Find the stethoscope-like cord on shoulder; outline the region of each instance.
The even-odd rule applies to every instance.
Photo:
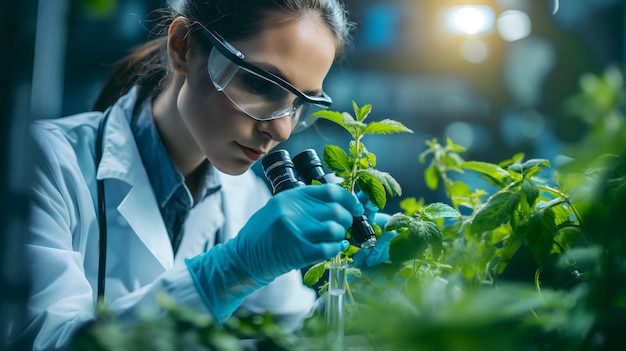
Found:
[[[105,289],[106,267],[107,243],[106,203],[104,188],[104,181],[101,179],[97,179],[97,190],[98,202],[97,207],[98,213],[99,235],[99,252],[97,290],[97,294],[98,300],[103,300]],[[96,173],[103,154],[103,140],[104,128],[110,114],[108,110],[104,112],[97,131],[95,150],[96,154],[96,159],[95,163],[96,167]]]

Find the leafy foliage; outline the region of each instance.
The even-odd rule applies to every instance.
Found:
[[[385,119],[368,123],[364,123],[373,108],[368,104],[360,107],[353,101],[354,118],[350,113],[325,110],[316,112],[316,117],[331,121],[347,130],[352,139],[349,144],[348,152],[336,145],[328,145],[324,147],[323,159],[326,166],[338,176],[344,178],[342,185],[349,191],[355,191],[356,187],[365,193],[376,207],[382,209],[386,206],[387,193],[393,196],[401,196],[402,192],[400,185],[389,173],[379,171],[375,169],[376,163],[376,156],[367,150],[362,141],[363,136],[374,134],[411,133],[413,132],[401,123],[390,119]]]
[[[432,157],[425,173],[427,177],[437,174],[438,179],[429,181],[433,189],[437,188],[440,179],[456,209],[467,208],[471,214],[462,217],[457,225],[447,231],[449,247],[454,249],[447,255],[448,263],[468,279],[476,279],[475,283],[495,282],[494,277],[503,273],[509,262],[519,250],[528,247],[534,256],[536,263],[540,265],[548,261],[551,255],[564,253],[570,246],[584,239],[580,228],[582,221],[571,200],[566,194],[552,187],[550,180],[539,177],[543,170],[551,166],[549,160],[539,159],[524,160],[524,155],[520,154],[496,164],[474,161],[465,161],[461,155],[464,149],[447,139],[445,147],[435,140],[427,141],[429,149],[421,154],[420,162],[425,162],[430,155]],[[463,174],[467,171],[476,172],[495,192],[484,200],[488,192],[481,189],[471,190],[467,184],[453,179],[452,173]],[[482,252],[480,257],[481,263],[471,262],[474,267],[479,266],[483,267],[480,271],[462,267],[467,261],[464,250],[458,248],[476,248],[484,245],[483,242],[494,246],[492,250]],[[558,234],[569,230],[568,235]],[[576,234],[572,235],[571,229],[575,229]]]
[[[274,317],[268,314],[254,315],[248,312],[242,312],[220,325],[208,314],[195,311],[183,306],[172,300],[166,295],[159,295],[158,302],[164,314],[147,314],[142,317],[140,323],[128,325],[117,320],[110,310],[101,305],[99,312],[99,319],[88,325],[78,332],[66,350],[70,351],[111,350],[126,351],[143,350],[166,351],[172,350],[243,351],[250,349],[240,340],[252,338],[259,349],[284,350],[298,350],[296,337],[279,326]]]

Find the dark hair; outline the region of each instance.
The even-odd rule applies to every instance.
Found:
[[[191,22],[191,37],[195,44],[199,44],[203,51],[209,52],[210,44],[195,32],[203,27],[214,30],[228,40],[235,40],[247,38],[275,23],[276,15],[285,15],[285,21],[298,18],[306,14],[315,14],[326,24],[336,40],[337,56],[343,55],[345,47],[350,40],[350,33],[353,24],[347,20],[346,12],[339,0],[179,0],[174,8],[161,11],[155,31],[157,37],[138,47],[129,55],[116,63],[111,74],[103,86],[93,106],[94,111],[103,111],[115,102],[118,98],[126,93],[135,85],[139,87],[138,105],[148,97],[163,90],[170,67],[166,52],[167,30],[172,20],[178,16],[183,16]]]

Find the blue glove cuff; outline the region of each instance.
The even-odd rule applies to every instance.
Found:
[[[244,264],[228,244],[219,244],[203,254],[184,260],[186,264],[196,288],[203,302],[218,322],[222,323],[231,316],[247,296],[265,284],[267,282],[259,282],[251,278],[250,274],[243,268]]]

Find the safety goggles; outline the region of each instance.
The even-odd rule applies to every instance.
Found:
[[[318,97],[305,94],[280,77],[245,60],[243,54],[217,33],[205,29],[201,32],[213,45],[208,60],[208,72],[216,89],[224,93],[229,100],[249,116],[257,120],[266,121],[290,116],[292,123],[292,134],[311,126],[317,119],[310,114],[319,109],[328,109],[332,103],[332,99],[323,92]]]

